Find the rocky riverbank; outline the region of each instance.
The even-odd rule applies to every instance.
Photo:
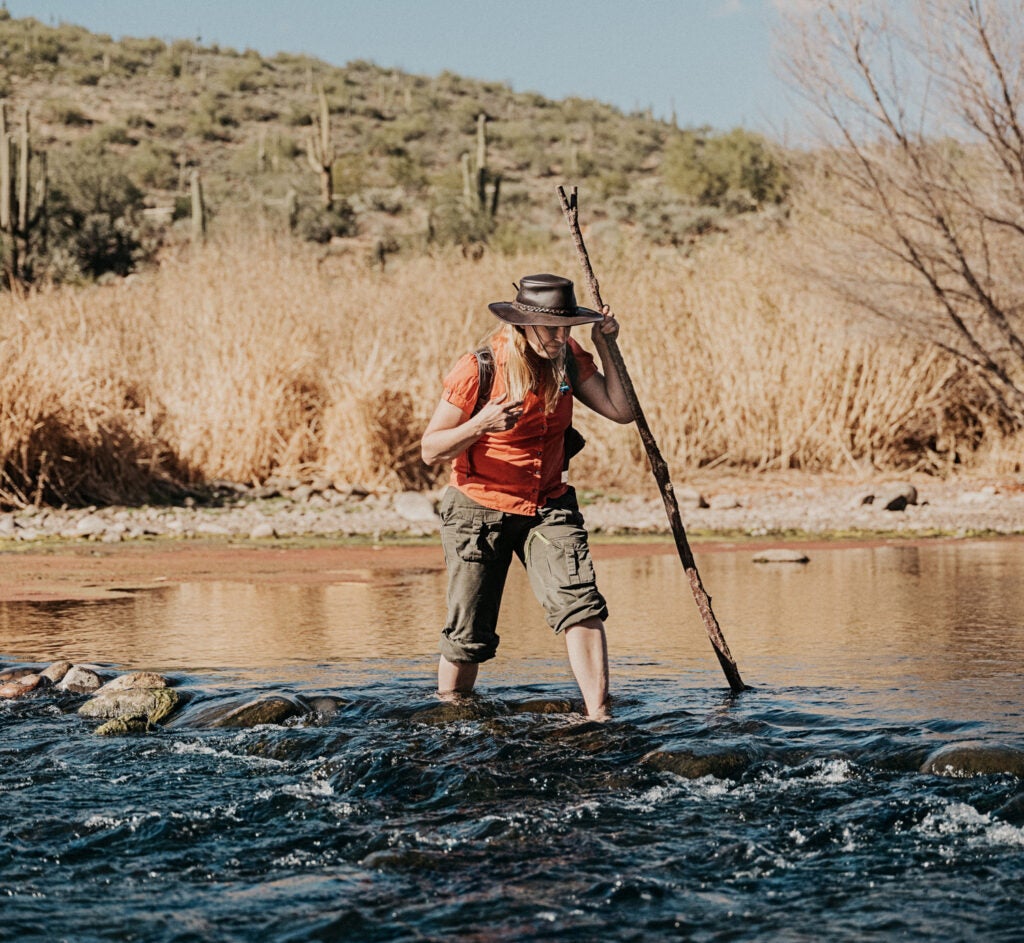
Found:
[[[870,482],[794,476],[717,478],[675,489],[683,521],[691,537],[774,537],[992,535],[1024,533],[1024,478],[935,480],[926,478]],[[0,513],[0,546],[88,541],[110,543],[164,539],[208,539],[266,541],[282,538],[386,539],[428,537],[437,533],[439,522],[436,511],[442,492],[377,493],[362,489],[337,488],[329,482],[299,482],[278,479],[257,487],[221,482],[206,500],[187,499],[182,505],[64,509],[33,507]],[[581,492],[581,506],[593,535],[659,536],[670,532],[660,496],[612,496]]]

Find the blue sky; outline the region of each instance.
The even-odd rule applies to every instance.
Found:
[[[772,73],[772,33],[780,9],[802,0],[4,0],[12,16],[33,16],[50,25],[68,21],[111,36],[156,36],[163,39],[187,38],[270,54],[280,51],[307,53],[339,66],[358,58],[428,76],[447,70],[475,78],[508,82],[516,91],[535,91],[556,100],[571,95],[602,100],[628,111],[650,107],[659,118],[676,113],[681,126],[708,125],[723,130],[740,125],[782,137],[790,136],[796,122],[783,85]]]

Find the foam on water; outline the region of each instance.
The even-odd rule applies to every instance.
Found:
[[[1006,846],[1024,847],[1024,828],[996,820],[988,813],[983,813],[967,803],[952,801],[942,801],[938,809],[928,813],[916,829],[916,833],[930,840],[939,839],[943,844],[943,854],[954,854],[960,839],[965,847],[983,846],[987,847]]]

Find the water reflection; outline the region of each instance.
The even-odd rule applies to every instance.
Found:
[[[969,679],[1018,699],[1024,692],[1020,678],[1024,653],[1024,541],[971,542],[818,549],[807,566],[753,564],[750,551],[698,553],[698,562],[718,617],[745,679],[756,685],[845,685],[894,690],[907,685],[945,685]],[[0,604],[0,654],[27,661],[65,658],[162,669],[253,668],[384,659],[422,659],[427,676],[445,611],[444,573],[385,569],[359,574],[360,579],[324,585],[290,585],[278,583],[197,582],[138,592],[129,598],[82,602]],[[599,575],[612,612],[609,625],[613,664],[618,675],[659,676],[706,672],[721,681],[678,558],[662,552],[599,560]],[[549,633],[522,571],[512,570],[500,627],[502,642],[495,672],[507,677],[559,674],[564,668],[562,642]]]

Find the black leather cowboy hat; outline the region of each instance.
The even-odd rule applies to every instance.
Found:
[[[550,274],[538,274],[523,277],[518,285],[516,299],[511,302],[497,302],[489,304],[489,309],[501,320],[516,325],[570,326],[601,321],[604,316],[598,312],[577,305],[572,280]]]

